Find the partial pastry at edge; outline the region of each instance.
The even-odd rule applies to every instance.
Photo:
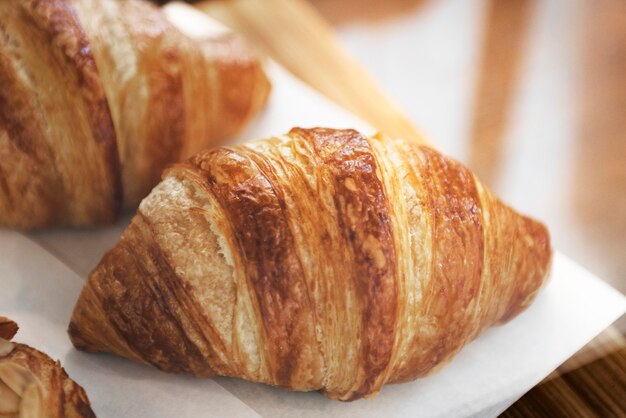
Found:
[[[193,13],[187,5],[172,5],[162,9],[142,0],[5,0],[0,3],[0,226],[30,229],[56,225],[90,226],[113,222],[123,207],[135,207],[159,181],[161,173],[166,164],[184,159],[205,148],[219,144],[239,131],[265,105],[270,87],[260,59],[243,40],[200,12]],[[194,17],[181,22],[180,14]]]
[[[64,418],[95,417],[84,389],[69,377],[59,363],[54,361],[44,353],[28,346],[10,341],[17,331],[17,325],[13,321],[0,316],[0,417],[41,418]]]
[[[404,382],[423,376],[445,362],[489,326],[512,318],[529,305],[547,278],[551,257],[549,234],[543,224],[518,214],[491,195],[467,168],[429,148],[409,141],[378,135],[368,138],[353,130],[295,129],[283,136],[205,151],[167,170],[162,181],[143,202],[127,230],[91,274],[76,305],[69,328],[70,338],[78,349],[115,353],[169,372],[181,372],[199,376],[233,376],[299,391],[319,390],[333,399],[351,400],[375,395],[385,383]]]

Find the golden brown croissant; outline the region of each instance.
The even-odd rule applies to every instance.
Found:
[[[216,23],[208,18],[201,26],[205,33],[183,35],[172,23],[182,5],[162,9],[141,0],[2,0],[0,4],[0,225],[24,228],[36,228],[54,224],[93,225],[113,221],[122,206],[136,205],[158,182],[164,165],[185,158],[234,134],[264,105],[269,91],[269,84],[258,58],[238,37],[218,29],[216,34],[206,33]]]
[[[45,354],[26,345],[10,342],[17,329],[17,325],[6,318],[0,316],[0,417],[43,418],[64,418],[95,417],[86,394],[82,387],[72,380],[60,365]]]
[[[448,360],[489,325],[510,319],[528,306],[546,279],[551,257],[548,232],[542,224],[520,215],[492,196],[467,168],[429,148],[407,141],[377,135],[368,139],[354,130],[294,129],[285,136],[206,151],[166,171],[163,180],[141,204],[128,229],[91,274],[76,305],[69,328],[72,341],[80,350],[112,352],[172,372],[184,372],[199,376],[233,376],[299,391],[321,390],[332,399],[351,400],[377,393],[384,383],[410,381]]]

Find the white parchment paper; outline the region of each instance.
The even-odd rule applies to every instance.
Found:
[[[506,325],[493,328],[465,347],[453,361],[438,373],[411,383],[386,386],[376,399],[344,403],[329,400],[316,393],[290,393],[263,385],[223,378],[201,380],[183,376],[169,375],[113,356],[86,354],[73,349],[66,334],[70,314],[85,277],[108,248],[112,246],[129,218],[115,226],[96,230],[80,231],[59,229],[27,236],[9,231],[0,231],[0,314],[14,318],[21,327],[16,340],[36,347],[61,360],[70,375],[86,388],[96,413],[102,417],[157,417],[238,416],[290,417],[297,416],[351,417],[410,416],[429,417],[487,415],[518,398],[626,311],[626,299],[622,295],[560,254],[555,255],[551,281],[528,310]],[[269,69],[274,88],[268,110],[240,136],[240,140],[268,136],[285,132],[294,126],[310,127],[317,126],[356,128],[370,135],[373,130],[300,82],[275,64],[270,64]]]

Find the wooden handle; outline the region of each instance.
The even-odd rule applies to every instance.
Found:
[[[303,0],[213,0],[199,3],[197,7],[245,36],[295,75],[336,103],[363,119],[377,129],[385,132],[391,136],[415,140],[423,144],[428,143],[413,125],[381,91],[376,84],[346,52],[337,40],[333,30],[312,6]]]

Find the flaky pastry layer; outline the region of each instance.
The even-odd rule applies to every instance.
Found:
[[[510,319],[529,305],[546,279],[551,257],[548,231],[541,223],[520,215],[492,196],[467,168],[429,148],[407,141],[378,135],[368,138],[353,130],[294,129],[284,136],[202,152],[184,163],[173,166],[142,204],[127,230],[91,274],[74,311],[69,330],[74,345],[88,351],[108,351],[173,372],[184,372],[199,376],[234,376],[300,391],[320,390],[333,399],[351,400],[376,394],[385,383],[408,381],[424,375],[445,362],[489,326]]]

